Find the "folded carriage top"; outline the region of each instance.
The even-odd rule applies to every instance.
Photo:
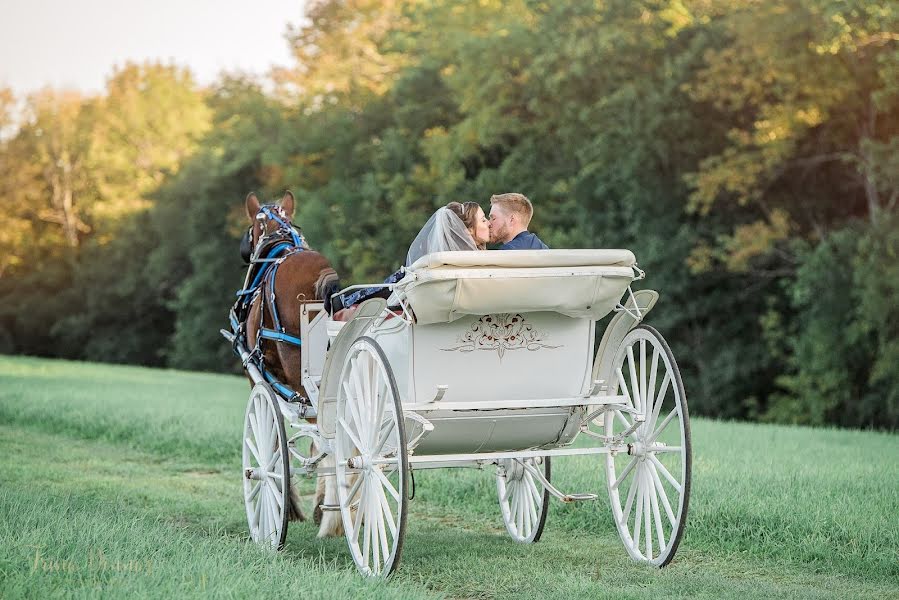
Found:
[[[396,285],[395,292],[409,304],[419,324],[451,322],[465,315],[481,315],[495,313],[552,311],[574,318],[600,319],[613,309],[635,276],[635,257],[629,250],[561,250],[446,252],[434,253],[423,257],[407,268],[407,275]]]

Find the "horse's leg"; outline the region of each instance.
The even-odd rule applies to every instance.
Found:
[[[320,527],[318,534],[319,538],[339,536],[343,534],[343,530],[341,514],[339,511],[330,510],[328,511],[322,511]],[[322,501],[318,503],[318,489],[316,495],[316,506],[323,504],[336,507],[339,503],[336,476],[320,476],[317,485],[324,488]],[[320,464],[326,468],[335,466],[334,456],[329,454]]]
[[[321,525],[322,516],[323,512],[320,505],[324,502],[325,492],[325,479],[322,475],[316,478],[316,487],[313,499],[313,522],[317,525]],[[310,449],[310,456],[315,456],[318,451],[317,445],[313,442]]]

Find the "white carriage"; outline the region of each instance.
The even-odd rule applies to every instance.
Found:
[[[362,303],[349,322],[331,321],[320,302],[304,304],[301,322],[304,387],[309,397],[307,404],[287,402],[264,381],[241,346],[238,350],[255,384],[247,410],[243,445],[245,502],[253,540],[276,547],[283,545],[287,527],[285,485],[293,474],[335,476],[339,503],[322,508],[340,512],[352,556],[363,575],[388,576],[399,564],[408,510],[410,470],[495,465],[498,505],[509,536],[521,543],[540,540],[551,496],[566,502],[593,501],[598,492],[562,493],[551,481],[551,459],[562,456],[595,455],[604,461],[605,479],[615,524],[629,556],[659,567],[671,561],[683,534],[689,498],[691,471],[690,433],[685,393],[674,357],[660,333],[640,323],[659,297],[653,290],[631,291],[631,282],[644,276],[627,250],[546,250],[505,252],[443,252],[425,256],[407,268],[404,278],[393,286],[390,302],[377,298]],[[319,453],[308,457],[298,449],[304,438],[313,438]],[[595,333],[597,320],[615,311],[600,338]],[[595,485],[602,485],[598,467]]]

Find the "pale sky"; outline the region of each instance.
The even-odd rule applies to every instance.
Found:
[[[121,65],[128,60],[140,62],[150,58],[189,67],[201,84],[210,83],[223,70],[264,74],[273,65],[290,65],[290,56],[284,35],[288,23],[299,24],[303,16],[303,0],[0,0],[0,86],[10,86],[18,96],[45,86],[74,88],[89,93],[102,91],[114,65]]]

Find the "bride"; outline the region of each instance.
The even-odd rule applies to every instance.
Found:
[[[428,220],[414,240],[408,251],[405,266],[410,266],[421,257],[436,252],[474,250],[485,249],[489,236],[488,222],[483,211],[476,202],[452,202],[438,209]]]
[[[488,222],[482,208],[475,202],[451,202],[445,206],[438,208],[428,220],[410,245],[403,268],[395,272],[385,279],[384,284],[393,284],[405,277],[405,267],[409,267],[422,257],[436,252],[453,251],[470,251],[485,249],[489,236]],[[374,297],[389,297],[389,291],[385,288],[376,287],[363,289],[340,298],[336,309],[347,308],[353,305]]]

